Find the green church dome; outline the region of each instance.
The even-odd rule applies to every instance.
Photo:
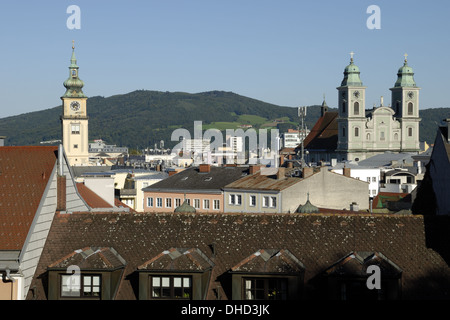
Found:
[[[362,82],[360,78],[360,71],[359,67],[354,64],[353,57],[353,53],[351,53],[351,58],[350,63],[344,70],[344,78],[341,83],[341,86],[362,86]]]
[[[75,50],[74,44],[72,47],[72,54],[70,62],[69,71],[69,78],[65,80],[63,84],[66,89],[66,91],[63,97],[74,98],[86,98],[86,97],[82,90],[84,83],[78,76],[78,69],[79,69],[75,55],[74,48]]]
[[[395,83],[394,87],[416,87],[416,84],[414,78],[414,74],[413,70],[407,63],[407,58],[406,60],[407,55],[405,53],[405,56],[404,65],[399,68],[397,74],[398,77],[396,82]]]
[[[319,213],[319,209],[310,202],[309,197],[309,192],[308,195],[307,201],[304,205],[300,205],[297,210],[296,212],[299,213]]]
[[[174,212],[191,213],[196,213],[196,209],[188,204],[187,201],[188,200],[184,200],[183,204],[180,206],[176,208],[175,208]]]

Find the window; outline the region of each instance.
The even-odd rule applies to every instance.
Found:
[[[161,208],[162,206],[162,198],[157,198],[157,200],[156,207]]]
[[[343,127],[342,130],[342,136],[345,137],[346,133],[345,127]]]
[[[264,196],[263,199],[263,207],[269,207],[269,198],[268,196]]]
[[[172,206],[172,202],[171,200],[173,199],[169,198],[166,198],[166,205],[165,203],[166,208],[171,208]]]
[[[213,209],[216,210],[220,210],[220,200],[213,200]]]
[[[152,197],[148,197],[147,200],[147,207],[153,207],[153,198]]]
[[[250,195],[250,199],[249,199],[250,201],[249,202],[250,206],[256,206],[256,196],[254,195]]]
[[[367,182],[371,183],[369,182],[371,182],[371,178],[369,177],[367,177]]]
[[[204,199],[203,202],[203,209],[210,209],[210,200],[208,199]]]
[[[232,205],[241,205],[242,203],[242,196],[238,194],[237,195],[235,194],[230,194],[229,197],[229,204]]]
[[[344,101],[342,104],[342,112],[345,113],[346,111],[346,104]]]
[[[199,209],[200,207],[200,199],[194,199],[194,208]]]
[[[277,204],[277,198],[275,197],[271,197],[270,201],[271,199],[270,206],[273,208],[275,208]]]
[[[229,204],[234,205],[236,200],[235,197],[235,195],[234,194],[230,194],[229,197]]]
[[[192,282],[190,277],[182,276],[151,276],[151,298],[156,299],[191,299],[192,293]]]
[[[287,300],[287,279],[265,278],[249,278],[244,280],[244,299],[249,300]]]
[[[408,104],[408,115],[413,115],[413,104],[414,103],[410,102]]]
[[[359,115],[359,102],[355,102],[354,105],[354,115]]]
[[[411,137],[413,136],[413,128],[409,127],[408,130],[408,136]]]
[[[72,77],[74,77],[75,79],[76,75],[76,70],[74,69],[72,69]]]
[[[61,297],[80,297],[84,298],[89,297],[100,297],[101,289],[101,275],[81,275],[77,276],[71,275],[61,275]]]
[[[395,133],[394,136],[394,141],[398,141],[398,133]]]
[[[74,144],[73,147],[74,149],[78,149],[78,144]]]
[[[385,133],[386,132],[382,131],[380,133],[380,140],[384,141],[385,139]]]
[[[370,140],[371,136],[370,137],[370,133],[367,133],[366,138],[368,140]]]
[[[359,128],[357,127],[354,128],[355,136],[355,137],[359,137]]]
[[[176,198],[175,201],[175,207],[179,207],[181,204],[181,199],[180,198]]]
[[[80,125],[78,124],[72,124],[71,127],[71,133],[74,134],[80,134]]]
[[[372,177],[372,182],[376,182],[377,180],[377,178],[376,177]]]

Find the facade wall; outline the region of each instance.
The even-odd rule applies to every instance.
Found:
[[[223,192],[211,193],[196,193],[168,192],[155,192],[145,191],[144,194],[144,212],[174,212],[176,205],[176,199],[179,199],[180,205],[183,204],[185,198],[190,201],[190,205],[196,208],[196,212],[223,212]],[[214,201],[218,201],[219,205],[219,209],[214,209]],[[209,209],[205,208],[205,204],[204,200],[209,200]],[[196,201],[197,199],[200,205],[199,208],[195,206]],[[158,203],[158,199],[161,199],[161,207]],[[170,206],[166,205],[168,204],[167,200],[170,202]]]
[[[269,191],[245,190],[224,190],[224,212],[235,213],[235,212],[244,213],[279,213],[283,212],[282,203],[281,201],[282,197],[280,192],[275,190],[271,192]],[[235,197],[235,204],[231,204],[230,198],[233,194]],[[241,204],[237,203],[237,196],[241,196]],[[251,197],[254,197],[254,206],[252,203]],[[266,196],[266,200],[264,199]]]
[[[351,203],[356,202],[361,210],[369,210],[369,184],[368,182],[346,177],[336,173],[328,171],[327,167],[322,167],[320,172],[318,172],[283,191],[283,209],[293,212],[301,205],[305,204],[308,198],[308,193],[310,202],[315,206],[321,208],[326,208],[340,210],[350,210]]]

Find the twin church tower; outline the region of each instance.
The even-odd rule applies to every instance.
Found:
[[[332,157],[341,160],[361,160],[386,151],[399,152],[416,152],[420,151],[419,140],[419,89],[415,84],[413,69],[408,65],[406,54],[403,66],[398,69],[397,80],[392,88],[391,106],[384,106],[382,100],[380,105],[369,112],[365,109],[366,92],[360,77],[360,70],[353,62],[353,53],[351,53],[350,64],[344,69],[344,78],[337,89],[339,96],[338,100],[337,129],[337,144],[330,150],[322,150],[318,156],[325,160]],[[87,98],[82,90],[84,83],[79,77],[79,69],[75,55],[75,48],[72,44],[72,54],[70,62],[68,79],[64,81],[65,93],[61,98],[63,103],[63,113],[61,117],[62,127],[63,146],[70,165],[89,165],[88,120],[86,105]]]
[[[407,64],[407,55],[405,54],[404,64],[398,69],[397,80],[391,89],[391,106],[384,106],[382,98],[379,107],[374,107],[371,111],[366,111],[365,106],[366,89],[360,78],[360,70],[353,62],[353,53],[351,53],[350,64],[344,69],[344,78],[338,88],[338,114],[337,118],[338,128],[338,141],[336,150],[339,160],[362,160],[371,156],[388,151],[395,152],[420,152],[419,137],[419,92],[420,88],[415,85],[413,69]]]

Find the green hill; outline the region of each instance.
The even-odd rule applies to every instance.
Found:
[[[279,106],[242,96],[231,92],[213,91],[194,94],[179,92],[166,92],[139,90],[130,93],[105,97],[96,96],[88,99],[89,133],[89,140],[101,138],[111,144],[133,148],[142,148],[151,146],[163,139],[166,147],[173,147],[177,142],[171,140],[171,134],[177,128],[187,128],[192,134],[194,121],[202,121],[204,129],[215,128],[222,130],[238,128],[242,125],[251,125],[254,129],[264,128],[268,129],[277,127],[282,133],[289,128],[294,128],[298,125],[297,108]],[[60,140],[61,136],[60,116],[63,109],[60,106],[43,110],[0,119],[0,135],[7,136],[6,145],[38,145],[41,141]],[[434,142],[437,127],[441,120],[450,116],[450,108],[421,110],[422,121],[420,135],[421,141]],[[320,115],[320,106],[309,106],[305,124],[311,129]]]

